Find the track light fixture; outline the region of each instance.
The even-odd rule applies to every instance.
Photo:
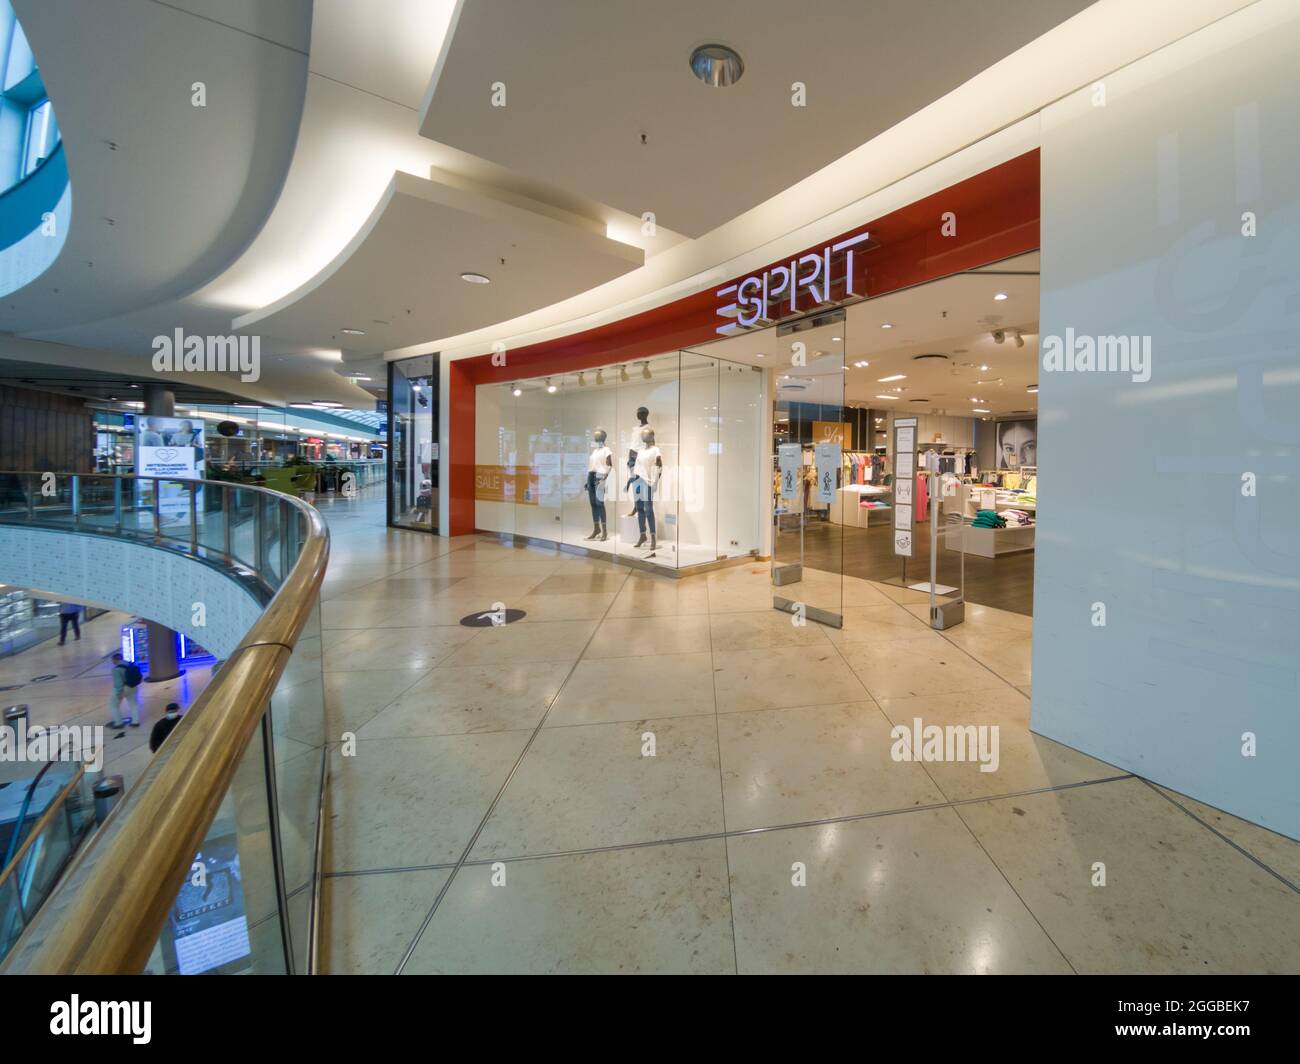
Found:
[[[650,380],[651,378],[651,372],[649,366],[649,361],[643,363],[642,374],[643,379]]]
[[[619,366],[619,378],[620,382],[625,383],[630,380],[626,365]]]

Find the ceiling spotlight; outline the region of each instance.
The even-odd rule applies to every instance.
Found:
[[[358,336],[365,335],[365,331],[350,327],[340,328],[340,333],[347,335]]]
[[[585,387],[585,375],[583,372],[579,372],[577,382],[579,387]]]
[[[894,374],[896,375],[891,375],[884,378],[879,378],[878,381],[884,383],[904,379],[906,379],[906,375],[900,374]]]
[[[831,338],[832,342],[841,342],[842,337],[838,336],[832,336]]]
[[[512,392],[513,396],[518,397],[522,395],[522,390],[517,384],[513,387]]]
[[[604,385],[603,369],[598,369],[596,373],[595,383],[598,385]]]
[[[744,64],[739,54],[729,47],[719,44],[706,44],[697,48],[691,53],[689,61],[691,70],[698,79],[707,85],[718,87],[730,86],[740,79],[744,72]]]
[[[760,359],[765,357],[765,353],[756,353],[756,357]]]
[[[974,408],[973,412],[980,414],[986,414],[992,412],[988,409],[980,408]]]
[[[1014,333],[1014,338],[1016,346],[1022,348],[1024,347],[1024,340],[1020,331],[1016,330]]]
[[[896,396],[888,395],[877,395],[873,398],[884,400],[892,400],[896,398]]]
[[[626,365],[619,366],[619,378],[620,382],[625,383],[630,380]]]
[[[883,329],[891,329],[894,327],[892,323],[882,323],[880,327]]]
[[[643,364],[641,376],[647,380],[651,379],[651,373],[648,361]]]
[[[995,301],[1004,301],[1008,299],[1008,294],[1004,292],[999,292],[993,297]]]
[[[553,394],[557,392],[557,386],[551,382],[550,378],[547,378],[546,389],[547,392]]]
[[[985,372],[989,370],[989,366],[986,364],[982,364],[979,368],[981,372]]]
[[[483,285],[491,283],[491,279],[485,275],[475,272],[462,272],[460,276],[462,280],[468,283]]]

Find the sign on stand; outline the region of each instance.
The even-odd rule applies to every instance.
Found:
[[[895,556],[910,557],[914,556],[914,517],[913,494],[915,479],[915,451],[917,418],[895,418],[894,427],[894,552]]]
[[[819,503],[834,503],[838,486],[838,479],[841,466],[841,447],[839,443],[816,443],[815,448],[815,464],[817,479],[817,496]]]

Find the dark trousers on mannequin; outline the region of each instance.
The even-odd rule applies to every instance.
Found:
[[[589,471],[587,481],[587,490],[591,507],[593,521],[597,524],[606,524],[607,520],[604,499],[604,480],[598,477],[595,471]]]
[[[650,484],[642,478],[637,477],[632,480],[632,490],[635,503],[635,513],[637,517],[639,531],[643,537],[648,529],[649,534],[654,537],[657,533],[653,501],[653,492]]]

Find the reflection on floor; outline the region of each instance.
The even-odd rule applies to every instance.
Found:
[[[82,638],[78,642],[69,632],[67,644],[59,647],[57,639],[48,640],[17,655],[0,659],[0,687],[17,686],[0,694],[6,705],[27,703],[29,726],[73,725],[98,727],[108,721],[108,702],[112,687],[110,654],[121,647],[120,626],[131,619],[127,614],[111,611],[81,625]],[[151,759],[147,741],[153,724],[163,716],[166,704],[176,700],[185,711],[201,695],[211,675],[211,666],[188,666],[186,674],[172,681],[142,684],[136,689],[137,709],[123,710],[142,722],[139,728],[105,729],[104,774],[123,775],[125,788],[130,789]],[[0,782],[31,777],[35,773],[29,763],[0,762]]]
[[[767,566],[755,564],[674,581],[552,551],[505,547],[490,537],[443,538],[382,529],[382,503],[369,499],[324,505],[335,539],[323,606],[331,732],[356,732],[356,755],[332,757],[324,963],[333,972],[1300,972],[1300,845],[1172,793],[1028,731],[1030,619],[1016,612],[972,606],[962,627],[940,634],[926,628],[921,595],[849,577],[844,630],[797,626],[770,608]],[[893,761],[892,725],[997,725],[998,769],[981,773],[979,764]],[[525,620],[500,628],[461,628],[459,619],[496,601],[528,611]]]
[[[866,580],[897,583],[904,574],[903,560],[894,555],[891,526],[884,525],[863,529],[840,526],[813,520],[805,529],[805,555],[809,564],[838,568],[829,564],[842,550],[844,575]],[[1033,610],[1033,551],[990,559],[968,554],[965,561],[965,597],[967,601],[1029,616]],[[906,561],[906,585],[929,581],[930,525],[926,522],[917,525],[914,540],[915,555]],[[940,544],[937,580],[942,585],[961,586],[961,555]]]

